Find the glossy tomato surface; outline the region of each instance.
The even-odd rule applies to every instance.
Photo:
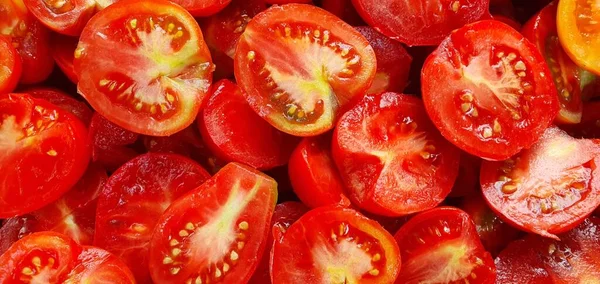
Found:
[[[140,135],[124,129],[109,121],[98,113],[94,113],[91,120],[89,128],[89,140],[91,144],[92,160],[104,166],[108,170],[112,172],[128,161],[139,155],[139,151],[133,148],[133,144],[137,141]]]
[[[22,70],[22,65],[21,58],[18,52],[14,48],[12,42],[12,38],[0,34],[0,49],[2,52],[0,55],[0,94],[9,93],[13,91],[17,85],[21,76]]]
[[[121,1],[97,13],[88,23],[82,33],[75,54],[75,70],[79,79],[78,90],[94,109],[110,121],[123,128],[137,133],[158,136],[167,136],[183,129],[192,124],[202,104],[211,84],[213,67],[210,55],[197,22],[186,10],[170,2],[158,0],[154,1],[138,0],[134,1]],[[137,11],[132,16],[131,11]]]
[[[188,281],[203,283],[221,281],[227,283],[248,281],[258,265],[266,247],[270,221],[277,198],[277,183],[269,177],[247,166],[235,163],[230,163],[224,167],[210,179],[194,190],[174,201],[159,219],[151,240],[150,253],[150,271],[154,283],[184,283]]]
[[[423,99],[429,116],[445,138],[468,153],[490,160],[504,160],[533,144],[554,119],[559,109],[557,92],[551,77],[551,73],[535,45],[524,39],[522,35],[507,25],[497,21],[486,20],[465,26],[455,31],[427,58],[421,74]]]
[[[270,8],[254,17],[240,38],[235,56],[235,76],[240,87],[245,91],[246,99],[255,112],[281,131],[299,136],[314,136],[332,129],[344,106],[364,93],[369,87],[375,75],[376,63],[374,51],[365,38],[353,28],[325,10],[307,4],[288,4]]]
[[[432,124],[427,116],[421,100],[412,96],[390,92],[365,96],[362,101],[342,116],[335,130],[332,146],[333,156],[349,195],[353,202],[362,209],[374,213],[387,216],[400,216],[433,208],[443,201],[450,191],[458,174],[459,152],[454,146],[444,140]]]
[[[600,17],[600,12],[597,8],[597,4],[595,1],[573,0],[563,0],[558,1],[557,20],[557,25],[558,35],[561,43],[567,53],[578,65],[600,76],[600,54],[597,53],[595,48],[600,42],[600,37],[598,33],[598,17]]]
[[[71,113],[81,120],[85,125],[89,125],[91,121],[94,112],[89,107],[85,102],[80,101],[57,89],[40,87],[33,87],[35,88],[30,88],[25,91],[27,93],[34,97],[34,98],[43,99],[49,102],[58,107]]]
[[[493,210],[506,221],[522,230],[542,235],[546,237],[557,238],[556,234],[564,232],[576,226],[586,217],[591,214],[600,203],[600,181],[598,180],[600,159],[600,140],[575,139],[556,127],[548,129],[534,146],[505,161],[496,162],[484,161],[481,170],[481,184],[484,197]]]
[[[86,126],[72,114],[57,107],[44,100],[34,98],[27,94],[5,94],[0,97],[0,217],[12,217],[36,210],[52,202],[71,188],[85,172],[90,157]]]
[[[173,2],[180,5],[194,16],[197,17],[203,17],[212,15],[220,11],[229,5],[233,0],[174,0]]]
[[[59,33],[74,36],[79,35],[87,23],[97,10],[102,9],[118,0],[70,0],[58,1],[36,0],[22,0],[29,10],[38,20],[49,28]]]
[[[171,203],[181,196],[205,182],[210,176],[203,168],[193,161],[181,156],[173,154],[167,154],[149,153],[138,157],[126,163],[110,176],[98,199],[94,245],[104,248],[122,258],[136,275],[136,279],[140,282],[150,282],[150,273],[148,269],[149,243],[158,220]]]
[[[50,42],[50,46],[52,51],[52,55],[56,64],[64,74],[68,77],[70,81],[76,84],[78,80],[74,67],[74,53],[76,49],[78,42],[78,38],[61,35],[57,34],[52,34]]]

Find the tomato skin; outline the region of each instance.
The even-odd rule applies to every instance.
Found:
[[[11,38],[0,34],[0,50],[4,51],[0,55],[0,94],[9,93],[13,91],[17,85],[21,76],[22,70],[22,64],[20,56],[18,52],[13,47]]]
[[[91,120],[94,113],[85,103],[76,99],[57,89],[40,87],[35,87],[24,90],[25,92],[36,98],[43,99],[51,103],[64,110],[68,111],[77,117],[86,125],[90,125]]]
[[[596,140],[575,139],[556,127],[550,127],[542,136],[538,142],[529,149],[522,152],[506,161],[501,162],[483,161],[481,171],[481,185],[484,196],[491,209],[508,223],[522,230],[550,238],[557,239],[556,235],[569,230],[578,225],[600,205],[600,197],[597,193],[600,189],[600,181],[597,177],[600,173],[600,141]]]
[[[290,180],[294,191],[300,200],[309,207],[313,208],[330,205],[339,205],[343,207],[347,207],[351,205],[349,200],[345,193],[345,189],[331,154],[331,135],[326,134],[321,136],[304,138],[301,143],[297,146],[290,158],[288,167]]]
[[[0,152],[0,180],[2,185],[0,189],[0,217],[6,218],[24,214],[40,208],[52,202],[71,188],[84,173],[89,161],[90,152],[85,125],[73,115],[55,106],[44,100],[36,99],[27,94],[9,94],[0,96],[0,114],[3,133],[0,139],[3,148]],[[23,172],[19,169],[26,169],[31,169]]]
[[[376,222],[369,219],[352,209],[328,206],[313,209],[305,214],[289,227],[280,241],[275,242],[271,264],[272,283],[276,284],[293,282],[300,283],[323,283],[343,281],[344,277],[350,277],[357,283],[393,283],[397,276],[401,265],[398,244],[394,241],[393,236]],[[353,263],[330,263],[338,259],[343,260],[351,257],[355,258]],[[351,248],[335,250],[338,245],[338,237],[343,244],[349,247],[355,247],[356,251]],[[371,250],[367,251],[356,243],[358,239]],[[328,271],[324,266],[329,265],[335,267],[334,271]],[[380,255],[372,265],[371,260],[376,254]],[[361,261],[369,262],[368,266]]]
[[[68,278],[65,280],[69,283],[81,283],[100,284],[105,283],[132,284],[136,283],[134,276],[123,261],[116,256],[102,249],[90,246],[83,246],[77,260],[77,264],[69,274]]]
[[[90,123],[89,132],[89,139],[92,145],[92,160],[103,165],[108,171],[113,171],[139,154],[137,151],[128,146],[138,141],[139,135],[118,126],[109,121],[98,113],[94,113]]]
[[[427,58],[421,73],[423,99],[427,112],[434,124],[446,139],[464,151],[487,160],[504,160],[534,144],[555,117],[559,109],[556,89],[551,81],[549,69],[536,47],[515,30],[503,23],[491,20],[486,20],[467,25],[455,31]],[[512,93],[501,89],[514,85],[518,91]],[[519,61],[526,70],[515,73]],[[496,61],[491,62],[485,59],[491,57]],[[525,82],[529,88],[521,87]],[[497,69],[502,68],[503,72]]]
[[[407,95],[389,92],[375,95],[366,95],[361,102],[342,116],[335,130],[332,145],[333,157],[349,195],[354,204],[366,211],[385,216],[402,216],[435,207],[448,195],[457,176],[460,152],[441,137],[429,120],[420,99]],[[424,194],[428,198],[421,198]]]
[[[403,265],[396,283],[420,283],[428,280],[434,283],[462,283],[467,281],[471,283],[495,283],[496,273],[492,257],[483,247],[478,237],[475,225],[467,213],[454,207],[438,207],[418,214],[405,223],[394,236],[395,240],[401,245],[400,250]],[[446,273],[438,273],[442,268]]]
[[[94,245],[104,248],[121,257],[131,268],[139,282],[145,282],[150,281],[150,272],[148,271],[149,243],[158,220],[167,207],[179,197],[204,183],[210,176],[203,168],[190,159],[174,154],[168,154],[148,153],[140,156],[126,163],[111,175],[98,199]],[[145,211],[143,216],[136,215],[139,210]]]
[[[204,17],[212,15],[217,13],[222,10],[230,4],[233,0],[174,0],[172,1],[180,5],[193,15],[193,16],[198,17]]]
[[[74,53],[76,49],[78,42],[78,38],[61,35],[57,34],[53,34],[50,41],[51,51],[52,49],[52,55],[56,64],[67,77],[69,80],[75,84],[77,84],[78,80],[74,67]]]
[[[353,5],[351,0],[322,0],[321,7],[326,10],[337,16],[344,21],[349,24],[353,26],[360,26],[365,24],[361,17],[356,10]]]
[[[209,148],[220,160],[238,162],[246,164],[258,169],[269,169],[287,164],[288,160],[300,139],[277,130],[255,113],[246,101],[242,92],[235,84],[228,80],[223,80],[215,84],[213,93],[210,97],[201,115],[198,119],[198,124],[203,138]],[[223,120],[223,116],[228,118]]]

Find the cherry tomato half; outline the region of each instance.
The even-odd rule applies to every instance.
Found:
[[[6,36],[0,35],[0,50],[2,50],[2,53],[0,53],[0,94],[9,93],[13,91],[17,85],[21,76],[22,69],[22,65],[21,58],[18,52],[13,48],[12,38]]]

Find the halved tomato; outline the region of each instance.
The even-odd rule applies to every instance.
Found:
[[[229,80],[221,80],[214,85],[214,91],[210,97],[202,113],[198,118],[198,124],[203,138],[210,150],[219,158],[223,160],[243,163],[258,169],[269,169],[287,164],[293,150],[300,140],[298,138],[282,132],[273,127],[254,112],[245,99],[243,93],[239,87]]]
[[[133,284],[136,282],[132,273],[123,261],[118,257],[102,249],[90,246],[83,246],[82,250],[77,259],[77,264],[69,273],[66,279],[61,283],[81,283],[100,284],[104,283]]]
[[[13,91],[17,85],[21,76],[22,70],[22,65],[21,58],[18,52],[14,48],[12,42],[12,38],[0,34],[0,50],[2,50],[2,53],[0,53],[0,94],[9,93]]]
[[[235,76],[240,87],[245,91],[246,99],[255,112],[281,131],[299,136],[314,136],[325,132],[334,127],[336,121],[346,104],[364,93],[369,87],[375,75],[376,61],[373,49],[365,38],[350,26],[328,12],[317,7],[305,4],[288,4],[280,6],[274,6],[259,14],[249,23],[238,44],[235,57]]]
[[[578,124],[564,125],[559,126],[572,136],[579,138],[595,138],[600,139],[600,102],[596,101],[594,102],[589,102],[584,104],[582,112],[582,118]]]
[[[586,220],[580,225],[567,233],[559,235],[560,241],[532,235],[528,236],[524,239],[512,243],[499,255],[495,262],[498,274],[497,283],[511,284],[530,283],[598,283],[600,279],[600,258],[598,254],[600,247],[600,219],[593,217]]]
[[[102,9],[118,0],[22,0],[29,10],[38,20],[49,28],[56,32],[67,35],[76,36],[80,34],[86,24],[95,13],[98,10]]]
[[[565,52],[559,40],[556,24],[557,5],[558,1],[554,1],[543,9],[525,24],[522,31],[523,35],[533,43],[534,43],[545,59],[550,69],[558,94],[560,109],[556,118],[557,123],[575,124],[581,122],[582,110],[582,86],[579,73],[579,68],[568,56]]]
[[[370,43],[374,50],[377,61],[377,69],[374,81],[366,94],[375,94],[387,91],[394,92],[402,92],[408,83],[408,79],[412,58],[408,53],[401,43],[388,38],[370,27],[367,26],[355,27]]]
[[[210,176],[203,168],[193,161],[181,156],[173,154],[158,154],[150,153],[138,157],[128,162],[118,169],[108,180],[98,199],[94,245],[104,248],[122,258],[133,271],[138,282],[145,283],[150,282],[150,272],[148,268],[149,250],[152,234],[159,218],[171,203],[184,194],[205,182]]]
[[[352,3],[352,0],[322,0],[320,6],[324,9],[335,15],[341,19],[345,22],[353,26],[360,26],[365,24]]]
[[[109,171],[114,171],[122,165],[141,153],[132,146],[139,138],[138,134],[124,129],[109,121],[98,113],[94,113],[89,126],[89,138],[91,145],[91,152],[92,160],[102,165]]]
[[[45,100],[64,110],[68,111],[73,114],[81,120],[85,125],[89,125],[93,116],[94,112],[89,108],[87,104],[72,97],[57,89],[40,87],[35,87],[33,88],[29,88],[24,91],[32,96],[32,97]]]
[[[452,31],[465,25],[483,19],[489,19],[489,0],[408,0],[404,1],[390,0],[352,0],[354,5],[361,16],[370,25],[387,36],[411,46],[418,45],[437,45]]]
[[[0,96],[0,217],[6,218],[24,214],[40,208],[54,201],[76,184],[85,171],[89,161],[90,154],[85,125],[72,114],[57,107],[44,100],[34,98],[27,94],[9,94]]]
[[[457,176],[460,152],[443,138],[431,123],[420,99],[407,95],[389,92],[376,95],[366,95],[361,102],[342,116],[335,130],[332,146],[333,157],[352,201],[361,208],[372,213],[388,216],[400,216],[433,208],[443,201],[450,191]]]
[[[253,274],[266,248],[269,223],[277,198],[277,184],[273,179],[249,167],[234,163],[230,163],[202,185],[175,201],[159,219],[152,238],[150,250],[150,270],[154,283],[211,283],[219,281],[226,283],[245,283]]]
[[[61,70],[73,83],[77,84],[78,80],[74,67],[74,53],[76,49],[78,42],[78,38],[61,35],[57,34],[53,34],[51,38],[50,43],[52,54],[56,64]]]
[[[484,248],[479,239],[474,223],[467,213],[456,208],[450,207],[440,207],[418,214],[401,227],[394,237],[401,246],[400,251],[403,263],[397,283],[495,283],[496,274],[492,257]]]
[[[199,17],[203,17],[212,15],[222,10],[230,4],[233,0],[174,0],[173,2],[180,5],[188,11],[194,16]]]
[[[85,174],[70,191],[54,202],[40,209],[25,215],[8,219],[5,225],[0,228],[0,254],[7,250],[9,246],[16,241],[34,232],[51,231],[61,233],[71,238],[78,243],[84,245],[91,245],[93,240],[96,211],[97,198],[108,177],[105,170],[99,166],[94,164],[90,164]]]
[[[532,147],[505,161],[495,162],[484,161],[481,170],[481,184],[484,197],[492,209],[507,222],[523,230],[551,238],[557,239],[557,234],[567,231],[576,226],[594,211],[600,204],[600,140],[574,139],[555,126],[547,130],[536,144]]]
[[[552,122],[559,109],[557,92],[551,77],[551,72],[536,47],[515,30],[502,22],[487,20],[465,26],[455,31],[429,56],[422,69],[422,93],[427,111],[433,122],[445,138],[468,153],[490,160],[504,160],[524,149],[529,148]]]
[[[390,234],[376,222],[365,217],[354,210],[336,207],[322,207],[309,211],[288,228],[281,240],[275,242],[271,267],[272,284],[295,283],[393,283],[399,272],[401,263],[398,245]]]
[[[30,84],[38,83],[46,79],[52,71],[54,63],[49,50],[49,31],[30,14],[27,9],[22,0],[3,0],[0,4],[0,34],[8,36],[12,39],[12,44],[21,56],[23,71],[19,83]]]
[[[126,129],[137,133],[156,136],[167,136],[183,129],[193,123],[211,83],[213,68],[209,52],[197,23],[189,13],[179,6],[165,0],[135,0],[118,2],[99,12],[88,23],[83,31],[76,51],[74,64],[79,80],[78,89],[95,110],[112,122]]]
[[[566,52],[577,65],[594,73],[600,76],[600,55],[597,51],[596,46],[600,45],[599,25],[600,17],[600,10],[598,10],[598,2],[589,0],[559,0],[557,10],[557,24],[558,36],[563,47]]]
[[[339,205],[345,207],[351,206],[350,201],[346,195],[343,183],[332,157],[331,150],[331,143],[332,137],[329,133],[315,137],[307,137],[297,146],[289,160],[288,171],[289,178],[294,191],[298,197],[303,203],[312,208],[329,205]]]

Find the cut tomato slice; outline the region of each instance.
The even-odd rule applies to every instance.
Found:
[[[201,186],[175,201],[158,221],[151,241],[150,258],[150,272],[155,283],[172,283],[199,282],[204,283],[220,281],[227,283],[237,282],[244,283],[252,276],[265,250],[270,219],[277,199],[277,184],[273,179],[249,167],[231,162]]]
[[[85,125],[89,125],[91,121],[92,117],[94,113],[85,103],[74,98],[68,95],[57,89],[38,87],[33,88],[25,89],[25,92],[36,98],[43,99],[53,104],[58,107],[71,113],[80,119]]]
[[[418,214],[407,222],[394,236],[397,242],[402,245],[400,251],[403,262],[402,268],[396,283],[477,283],[494,283],[496,274],[492,257],[483,247],[478,237],[475,226],[468,214],[456,208],[450,207],[440,207]]]
[[[287,164],[291,154],[298,142],[298,138],[282,132],[273,127],[254,112],[245,99],[240,88],[229,80],[223,80],[215,84],[213,93],[209,99],[198,122],[202,135],[208,146],[217,157],[223,160],[243,163],[259,169],[269,169]]]
[[[240,38],[235,57],[235,76],[239,85],[245,92],[247,100],[255,112],[281,131],[298,136],[314,136],[325,132],[332,128],[345,105],[368,89],[375,75],[376,67],[375,55],[373,49],[362,35],[330,13],[314,6],[303,4],[289,4],[270,8],[254,17]]]
[[[54,201],[72,187],[84,173],[90,158],[86,127],[77,117],[43,100],[34,98],[26,94],[7,94],[0,97],[0,217],[12,217],[36,210]]]
[[[9,93],[13,91],[17,85],[21,76],[22,70],[22,65],[21,58],[18,52],[14,48],[12,42],[12,38],[0,34],[0,50],[2,50],[2,53],[0,53],[0,94]]]
[[[594,1],[580,0],[563,0],[558,1],[557,14],[557,29],[560,42],[569,56],[580,66],[600,76],[600,56],[595,47],[600,45],[600,38],[598,22],[600,19],[600,10],[598,10],[598,3]]]
[[[29,0],[23,0],[29,11],[41,22],[49,28],[59,33],[67,35],[76,36],[80,34],[86,24],[95,13],[98,10],[102,9],[118,0]]]
[[[230,4],[233,0],[174,0],[173,2],[180,5],[188,11],[194,16],[199,17],[203,17],[212,15],[217,13],[222,10]]]
[[[598,177],[600,173],[600,141],[594,140],[576,139],[569,136],[560,129],[553,127],[548,129],[533,147],[505,161],[499,162],[493,162],[483,161],[481,172],[481,184],[484,197],[494,211],[509,223],[523,230],[551,238],[557,238],[556,234],[564,232],[578,225],[600,205],[600,181]]]
[[[102,249],[89,246],[84,246],[77,259],[77,264],[69,273],[67,277],[62,283],[85,283],[96,284],[107,283],[130,284],[136,283],[133,274],[127,267],[123,261],[116,256]]]
[[[536,47],[515,30],[507,25],[497,21],[486,20],[465,26],[452,33],[427,59],[422,69],[422,93],[427,111],[433,122],[445,138],[468,153],[490,160],[504,160],[524,149],[529,148],[541,135],[554,119],[559,109],[557,92],[551,77],[550,71]]]
[[[281,240],[275,242],[271,267],[272,279],[274,284],[278,284],[294,282],[301,283],[392,283],[397,276],[401,264],[398,245],[390,234],[376,222],[365,217],[354,210],[334,207],[321,207],[309,211],[288,228]]]
[[[192,124],[202,104],[211,84],[213,67],[207,46],[204,42],[199,26],[191,15],[179,6],[167,1],[134,0],[118,2],[101,11],[89,21],[81,36],[75,55],[74,66],[79,79],[78,89],[95,110],[112,122],[123,128],[137,133],[156,136],[167,136],[177,132]]]
[[[60,69],[67,77],[73,83],[77,84],[78,80],[74,67],[74,53],[78,44],[78,38],[60,35],[58,34],[53,34],[51,38],[50,43],[52,54],[56,64]]]
[[[204,183],[210,176],[203,168],[191,160],[181,156],[172,154],[158,154],[150,153],[138,157],[128,162],[120,168],[110,177],[98,199],[94,245],[104,248],[121,257],[134,272],[137,280],[142,283],[150,281],[150,273],[148,269],[149,245],[157,221],[170,204],[182,195]]]
[[[352,0],[354,5],[359,13],[368,24],[387,36],[411,46],[418,45],[437,45],[452,31],[465,25],[483,19],[489,19],[489,0],[408,0],[404,1],[390,0]]]
[[[450,191],[457,176],[460,152],[443,138],[431,123],[427,116],[421,100],[412,96],[389,92],[376,95],[368,95],[352,109],[344,114],[335,130],[332,149],[334,159],[350,197],[357,206],[369,212],[386,216],[400,216],[433,208],[443,201]]]

